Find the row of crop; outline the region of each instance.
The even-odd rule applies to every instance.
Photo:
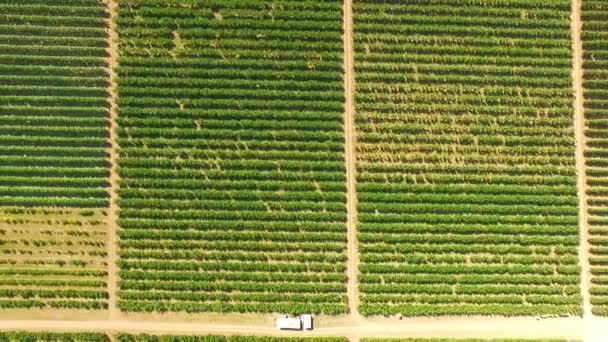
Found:
[[[321,161],[338,161],[343,159],[342,153],[314,151],[286,151],[264,150],[246,150],[236,151],[228,149],[192,149],[148,148],[144,149],[138,148],[123,148],[119,151],[124,158],[149,158],[154,157],[157,159],[200,159],[219,158],[223,160],[237,159],[270,160],[280,161],[285,159],[292,160]],[[308,126],[300,130],[312,130],[318,132],[326,130],[332,130],[333,123],[326,124],[322,123],[325,129],[319,126],[315,127],[314,122]],[[285,124],[273,129],[286,129],[290,122],[283,123]],[[264,129],[264,122],[261,122],[256,125],[251,125],[257,128]],[[156,121],[145,120],[152,125],[157,125]],[[120,120],[133,123],[137,120]],[[173,120],[166,120],[167,125],[171,124]],[[238,123],[235,128],[240,128],[242,123]],[[218,123],[212,122],[209,124],[220,126]],[[230,122],[223,127],[230,128]],[[179,123],[174,125],[179,128]]]
[[[520,304],[537,304],[560,305],[577,305],[581,302],[581,298],[575,296],[569,297],[565,297],[561,295],[548,296],[542,295],[509,295],[469,295],[465,296],[459,295],[436,295],[432,294],[426,295],[404,295],[383,294],[379,295],[367,295],[361,299],[363,304],[374,305],[415,304],[419,303],[430,304]]]
[[[506,264],[480,265],[402,265],[380,264],[364,264],[359,267],[360,272],[364,274],[460,274],[464,275],[477,274],[487,274],[491,275],[496,274],[527,275],[527,274],[548,275],[560,274],[565,275],[576,275],[579,271],[579,267],[572,265],[528,265]]]
[[[360,222],[369,223],[421,223],[430,224],[434,223],[441,224],[514,224],[537,225],[557,225],[561,226],[565,224],[576,225],[577,219],[577,215],[559,216],[547,216],[531,214],[527,215],[522,215],[518,213],[510,215],[503,214],[501,215],[496,215],[489,213],[483,213],[464,215],[458,212],[449,214],[445,213],[438,215],[432,212],[422,214],[412,213],[406,215],[390,214],[377,215],[373,213],[363,213],[359,215]]]
[[[231,250],[261,251],[274,252],[280,251],[285,252],[294,252],[296,251],[309,252],[315,251],[320,253],[329,252],[340,252],[344,250],[344,245],[340,242],[313,242],[309,243],[305,242],[289,242],[281,241],[277,242],[265,241],[261,243],[257,241],[253,242],[249,241],[220,241],[216,240],[212,241],[180,240],[182,241],[173,240],[171,241],[161,240],[130,240],[121,242],[120,246],[125,249],[131,248],[148,249],[181,250],[185,248],[198,248],[212,250],[230,251]]]
[[[12,196],[10,197],[0,197],[0,205],[5,206],[24,206],[29,207],[40,206],[53,207],[57,206],[79,208],[97,208],[106,207],[109,203],[107,198],[86,198],[64,197],[34,197]]]
[[[193,179],[204,174],[207,180],[232,180],[236,181],[249,180],[254,180],[266,181],[270,180],[283,181],[303,181],[336,182],[344,179],[344,173],[335,171],[320,171],[305,173],[294,171],[283,170],[279,171],[235,170],[206,170],[202,172],[199,170],[178,170],[156,169],[126,169],[121,171],[125,178],[154,178]],[[168,146],[166,149],[171,154],[182,157],[177,151],[172,151]],[[181,198],[179,193],[174,197],[167,191],[163,194],[172,198]],[[283,194],[276,197],[277,199],[284,198],[290,198],[290,194]],[[248,194],[254,198],[261,196],[265,194]],[[150,197],[154,197],[154,191],[148,188]],[[189,149],[182,151],[188,154]],[[136,149],[133,146],[128,149]],[[215,197],[210,193],[211,198]],[[135,191],[133,195],[138,194]],[[241,198],[246,200],[246,197]]]
[[[225,49],[244,50],[248,50],[275,49],[283,51],[293,51],[297,52],[304,51],[311,49],[319,51],[328,52],[337,50],[335,40],[321,41],[318,39],[294,39],[287,41],[281,37],[274,37],[268,36],[263,39],[252,40],[245,37],[236,37],[222,36],[222,40],[217,40],[217,45]],[[138,47],[144,46],[149,48],[154,51],[160,51],[169,49],[174,46],[174,42],[171,37],[147,37],[143,38],[123,37],[121,41],[122,47],[128,56],[133,46],[136,51]],[[186,38],[179,36],[185,44],[185,48],[179,52],[188,55],[189,51],[193,51],[208,48],[210,42],[215,40],[204,37]],[[299,37],[297,32],[291,31],[290,35]]]
[[[382,315],[387,316],[395,314],[401,314],[409,316],[453,316],[465,314],[470,315],[480,315],[487,316],[492,315],[507,316],[531,316],[543,314],[552,315],[580,315],[582,311],[579,305],[570,305],[558,304],[554,305],[542,304],[536,304],[532,305],[528,304],[466,304],[415,304],[389,305],[383,304],[372,305],[368,304],[360,306],[360,312],[364,315],[370,316],[377,315]]]
[[[243,109],[262,110],[271,107],[281,111],[288,110],[329,111],[343,111],[343,103],[339,101],[324,101],[320,102],[303,100],[263,99],[256,99],[247,98],[236,101]],[[119,104],[126,107],[163,107],[176,108],[176,103],[174,98],[153,97],[120,97]],[[230,109],[234,107],[235,101],[228,98],[218,98],[214,99],[198,98],[184,98],[179,100],[183,106],[189,108],[202,109],[206,108],[213,109]],[[67,98],[52,100],[47,98],[45,104],[60,104],[59,100],[65,105],[73,104],[74,105],[100,104],[100,102],[91,103],[87,103],[84,99],[65,97]],[[17,105],[20,98],[13,97],[11,103]],[[39,99],[44,101],[44,98]],[[91,99],[92,102],[96,99]]]
[[[382,279],[389,284],[426,284],[449,285],[493,285],[497,286],[506,283],[513,285],[569,285],[574,286],[578,285],[578,279],[576,275],[523,275],[501,274],[471,274],[463,275],[441,274],[384,274],[380,275],[368,274],[363,274],[359,276],[360,283],[373,285],[380,283]]]
[[[154,148],[178,148],[193,149],[198,148],[203,149],[214,148],[225,149],[229,148],[259,150],[274,150],[289,151],[293,150],[306,151],[322,151],[338,153],[344,152],[339,141],[334,140],[328,141],[295,141],[285,140],[272,142],[261,140],[257,140],[256,137],[249,138],[246,136],[241,136],[238,140],[230,139],[200,140],[195,138],[165,139],[152,138],[148,137],[132,138],[122,138],[118,140],[122,148],[141,148],[145,147]],[[7,139],[0,137],[0,144]],[[51,145],[55,140],[50,140]]]
[[[307,303],[344,303],[347,296],[338,294],[316,294],[312,295],[298,294],[280,294],[250,293],[234,294],[212,293],[173,292],[145,292],[137,291],[133,292],[127,291],[123,291],[118,295],[124,300],[153,301],[190,301],[197,302],[218,301],[227,303],[231,302],[246,303],[254,302],[257,303],[284,303],[288,302]]]
[[[161,20],[157,17],[144,17],[136,19],[123,16],[123,11],[117,20],[119,31],[126,28],[150,28],[179,27],[185,29],[207,27],[213,29],[236,29],[248,32],[251,30],[274,30],[287,32],[305,30],[303,31],[317,30],[321,32],[340,32],[342,25],[341,20],[326,21],[310,20],[305,21],[299,20],[267,20],[260,20],[260,18],[242,18],[244,19],[231,18],[231,20],[210,20],[206,17],[192,18],[173,18]],[[334,43],[334,48],[340,44]]]
[[[485,204],[490,205],[499,204],[503,205],[516,204],[523,204],[539,206],[577,205],[578,201],[576,197],[572,196],[536,195],[520,195],[516,194],[512,195],[496,194],[457,194],[427,193],[397,193],[389,194],[377,193],[379,194],[364,193],[359,196],[360,199],[367,200],[373,200],[375,204],[363,204],[359,207],[364,211],[371,206],[378,206],[378,208],[393,208],[390,204],[395,203],[403,204],[408,203],[447,204]],[[395,209],[401,209],[401,206]]]
[[[577,225],[547,226],[540,225],[532,226],[511,225],[507,224],[497,225],[452,224],[440,224],[408,223],[377,224],[367,223],[359,226],[359,232],[363,233],[412,234],[444,234],[465,235],[488,234],[499,234],[503,236],[517,235],[534,236],[550,235],[551,236],[561,236],[576,235],[578,231]]]
[[[106,302],[93,301],[71,300],[40,301],[36,300],[20,300],[13,299],[9,300],[0,300],[0,309],[29,309],[38,308],[71,309],[94,310],[100,310],[107,309],[108,305]]]
[[[101,178],[84,178],[50,177],[42,178],[18,176],[5,176],[0,178],[0,189],[7,187],[21,186],[25,183],[28,183],[32,187],[34,186],[43,188],[54,187],[68,189],[73,192],[75,188],[85,188],[90,189],[107,187],[108,183],[107,181]],[[39,195],[43,190],[37,189],[32,192]],[[24,195],[22,192],[20,195]]]
[[[471,243],[471,241],[467,241],[463,243],[422,244],[416,244],[400,245],[381,243],[371,243],[360,245],[359,250],[364,253],[421,253],[444,254],[459,254],[463,253],[470,254],[481,253],[492,254],[496,253],[501,254],[507,254],[511,253],[527,255],[546,254],[550,254],[552,250],[557,255],[577,255],[577,245],[527,245],[505,244],[482,242],[484,243]]]
[[[238,201],[232,200],[228,201],[214,200],[172,200],[163,198],[159,199],[129,199],[128,197],[120,200],[118,205],[134,209],[142,209],[147,208],[151,209],[164,210],[172,209],[175,210],[185,209],[200,210],[226,210],[267,211],[302,212],[346,212],[345,205],[341,203],[296,202],[264,202],[247,200],[245,201]],[[0,188],[0,196],[3,192],[1,186]]]
[[[498,152],[502,146],[537,146],[541,147],[562,146],[567,146],[573,142],[572,137],[543,137],[541,132],[536,133],[541,135],[511,136],[495,134],[475,136],[471,133],[458,133],[454,130],[445,130],[444,135],[449,133],[450,137],[442,137],[427,128],[401,135],[395,136],[388,132],[366,132],[361,143],[370,144],[376,143],[389,144],[418,144],[431,143],[444,144],[451,141],[456,144],[470,141],[475,144],[480,144],[494,146]],[[465,154],[470,161],[468,167],[470,168],[475,166],[482,167],[483,164],[489,165],[493,163],[507,164],[515,168],[519,165],[525,165],[529,167],[539,166],[534,164],[528,166],[522,161],[528,160],[544,160],[546,164],[551,163],[562,162],[564,166],[559,168],[563,170],[566,165],[574,165],[564,157],[559,157],[530,155],[526,156],[517,155],[513,156],[503,155],[485,155]],[[440,159],[432,154],[417,153],[414,157],[408,158],[404,152],[400,159],[412,159],[420,163],[426,162],[421,157],[422,155],[429,156],[431,163],[424,164],[420,167],[428,165],[439,164]],[[407,163],[399,164],[384,164],[384,168],[406,167]],[[446,159],[449,155],[446,150],[443,154],[442,158]],[[597,134],[604,134],[597,130]],[[386,156],[389,160],[391,156]]]
[[[254,80],[247,80],[227,79],[223,78],[219,79],[186,79],[174,77],[158,77],[150,76],[148,77],[124,77],[121,84],[128,89],[137,89],[139,92],[140,87],[154,87],[158,88],[171,87],[175,89],[183,88],[191,90],[194,85],[198,89],[202,89],[206,88],[215,89],[219,87],[223,89],[256,90],[264,90],[268,91],[272,90],[295,91],[314,91],[325,94],[324,92],[340,90],[340,85],[332,82],[331,83],[314,80],[301,81],[289,80],[270,80],[266,79]],[[270,71],[267,75],[273,78],[277,76]]]
[[[414,233],[408,234],[362,233],[358,235],[359,240],[364,243],[378,243],[397,244],[406,243],[410,244],[421,243],[441,244],[442,243],[460,243],[465,244],[469,243],[490,244],[506,244],[529,245],[577,245],[577,234],[572,234],[565,236],[543,235],[516,235],[490,234],[460,235],[445,233],[443,234],[422,234]]]
[[[190,200],[201,199],[229,201],[227,200],[242,201],[257,201],[280,202],[333,202],[337,203],[344,202],[345,196],[343,192],[337,191],[309,192],[303,191],[299,192],[279,193],[271,190],[256,189],[256,193],[248,190],[228,189],[179,189],[179,187],[169,187],[165,189],[155,189],[151,187],[141,188],[133,188],[120,189],[121,198],[128,199],[144,198],[145,199]],[[176,177],[169,173],[165,177]],[[271,178],[270,177],[259,177],[264,180]],[[131,172],[129,177],[136,177]],[[231,175],[227,172],[226,179]],[[247,179],[255,179],[252,176]],[[146,176],[141,175],[142,178]]]
[[[237,211],[231,210],[216,210],[212,211],[200,210],[187,210],[175,211],[171,210],[137,209],[129,209],[121,209],[121,213],[122,217],[135,218],[162,219],[217,220],[257,220],[280,221],[299,221],[322,222],[344,222],[346,215],[345,213],[305,212],[285,212],[273,211],[269,212],[249,211],[241,210]],[[184,238],[188,239],[187,235],[181,235],[174,238]],[[142,231],[140,237],[147,236],[151,237],[155,235],[146,235]],[[292,239],[297,239],[296,234]],[[193,234],[191,238],[195,238]]]
[[[168,302],[164,301],[152,301],[148,302],[142,301],[134,301],[120,300],[118,304],[119,308],[123,311],[130,312],[183,312],[192,313],[209,312],[228,313],[232,312],[243,313],[249,313],[253,312],[260,313],[273,313],[277,312],[293,314],[299,314],[302,312],[307,312],[315,314],[320,314],[335,315],[347,313],[348,309],[344,304],[333,304],[313,303],[309,304],[293,303],[281,304],[283,303],[224,303],[220,302],[214,303],[181,302],[177,301]]]
[[[181,271],[151,272],[132,270],[121,270],[119,275],[125,281],[193,281],[214,283],[218,281],[237,282],[282,283],[311,283],[315,282],[324,283],[344,283],[346,279],[346,274],[334,273],[291,273],[269,272],[248,273],[242,272],[206,272],[194,273]]]
[[[212,190],[236,191],[243,190],[270,191],[299,191],[312,192],[317,190],[313,181],[279,181],[275,182],[263,180],[256,181],[251,179],[247,180],[218,180],[198,181],[182,179],[177,179],[169,180],[158,178],[132,178],[121,180],[121,184],[130,188],[155,189]],[[310,162],[308,165],[304,163],[289,163],[284,161],[276,162],[270,162],[266,163],[260,162],[255,163],[250,163],[251,166],[264,166],[269,165],[268,169],[277,169],[298,170],[297,166],[300,164],[305,171],[309,171],[311,166],[315,169],[323,169],[323,165],[329,166],[325,169],[329,171],[337,166],[342,167],[344,166],[337,163],[318,163],[319,165],[309,165],[315,162]],[[339,192],[344,190],[344,183],[332,182],[327,181],[320,184],[320,191],[327,192]],[[136,162],[144,162],[151,167],[160,167],[159,163],[150,163],[145,159],[135,159]],[[242,165],[247,163],[238,161],[237,170],[250,170],[254,167],[247,168]],[[230,160],[222,163],[223,169],[231,169]],[[175,169],[187,166],[177,163]],[[136,165],[142,169],[147,165]],[[251,198],[256,197],[252,194]],[[135,165],[129,165],[130,168]]]
[[[72,299],[76,298],[99,299],[108,299],[108,293],[104,291],[69,290],[41,290],[25,289],[21,290],[13,289],[0,289],[0,297],[5,298],[17,298],[19,297],[24,299],[39,298],[67,298]]]
[[[359,163],[358,168],[366,172],[382,172],[407,175],[421,175],[426,173],[439,172],[449,175],[458,174],[478,174],[482,173],[492,175],[531,176],[562,176],[573,177],[573,173],[576,168],[572,165],[525,165],[479,164],[472,165],[460,164],[426,164],[412,165],[408,164],[372,163]],[[453,184],[452,188],[456,189],[460,188],[470,191],[478,187],[486,188],[483,184],[472,186],[465,183],[463,184]],[[387,189],[395,188],[401,186],[408,186],[411,188],[417,186],[433,188],[434,184],[410,184],[406,185],[388,184]],[[568,192],[566,187],[555,187],[560,190],[554,194],[574,193],[572,189]],[[514,188],[514,186],[501,188],[507,190]],[[368,185],[371,186],[383,186],[380,184]],[[380,192],[387,191],[383,188]]]
[[[136,63],[123,65],[117,70],[128,80],[135,78],[150,78],[151,80],[166,79],[170,80],[175,78],[186,77],[195,84],[199,83],[203,80],[210,84],[216,83],[220,84],[224,84],[243,81],[250,81],[265,82],[276,81],[281,84],[287,81],[298,82],[329,81],[325,83],[334,83],[335,78],[340,76],[340,73],[336,71],[318,70],[313,69],[308,71],[285,69],[287,70],[276,70],[276,67],[270,68],[258,67],[244,61],[242,69],[236,68],[231,64],[218,66],[192,65],[188,65],[184,67],[167,64],[161,57],[159,65],[148,66]],[[335,90],[335,86],[329,88]],[[278,61],[275,63],[284,63]],[[278,109],[274,108],[273,112]]]
[[[7,14],[0,17],[0,25],[25,25],[48,26],[79,27],[77,28],[96,28],[105,27],[105,17],[95,16],[88,16],[84,17],[74,16],[40,15],[9,14]]]
[[[560,295],[571,295],[580,294],[580,290],[578,285],[545,285],[541,286],[533,285],[493,285],[483,284],[465,285],[459,284],[455,285],[433,284],[389,284],[380,285],[372,284],[362,284],[360,289],[367,294],[384,293],[413,294],[433,294],[456,295],[495,294],[517,294],[521,295],[525,294]]]
[[[493,256],[485,256],[473,255],[469,256],[437,255],[413,254],[405,255],[398,255],[386,253],[378,253],[368,252],[360,258],[363,263],[388,263],[393,262],[406,263],[409,265],[431,265],[435,264],[448,265],[476,265],[499,264],[535,265],[550,264],[556,264],[560,265],[571,264],[577,261],[577,256],[573,255],[569,256],[540,256],[536,255],[532,256],[509,255]],[[606,263],[606,259],[597,260],[592,258],[591,264],[602,264]]]
[[[0,332],[0,341],[5,342],[29,342],[33,341],[48,342],[110,342],[110,338],[106,335],[102,333],[90,333],[86,332],[72,333],[39,332],[11,331]]]
[[[359,212],[364,213],[381,213],[391,215],[436,213],[434,214],[453,214],[461,212],[464,210],[471,214],[480,214],[487,213],[493,215],[513,215],[517,214],[528,215],[548,215],[575,216],[578,212],[576,206],[570,205],[534,205],[526,203],[519,204],[515,200],[508,203],[496,204],[483,204],[462,202],[458,203],[433,202],[429,203],[408,203],[404,206],[402,202],[394,203],[363,203],[358,205]],[[370,221],[382,222],[382,220],[371,219]],[[365,218],[369,219],[369,216]]]
[[[575,184],[576,180],[573,176],[549,175],[521,175],[479,174],[445,174],[431,170],[426,173],[409,175],[403,174],[385,174],[374,172],[363,171],[358,174],[361,183],[376,183],[384,181],[395,182],[403,182],[415,180],[424,180],[432,184],[440,185],[451,184],[458,182],[469,184],[481,184],[505,186],[514,185],[545,186],[566,185]],[[598,182],[598,180],[590,180],[588,181]],[[542,193],[537,196],[543,196]]]
[[[306,260],[309,262],[332,263],[342,263],[346,261],[346,256],[342,253],[338,253],[332,254],[328,252],[321,253],[309,253],[295,252],[286,254],[281,252],[274,253],[264,252],[243,252],[239,251],[235,252],[220,252],[211,250],[203,252],[191,251],[174,251],[154,250],[138,251],[129,249],[121,251],[121,257],[125,260],[172,260],[177,261],[181,260],[196,261],[232,261],[255,262],[262,262],[266,261],[275,262],[296,262],[302,260]]]
[[[123,260],[117,263],[122,268],[126,269],[149,270],[177,270],[184,271],[188,270],[193,271],[224,271],[247,272],[345,272],[346,268],[345,264],[331,264],[315,262],[306,263],[298,262],[297,263],[291,262],[249,262],[245,263],[236,261],[226,262],[198,261],[173,261],[151,260],[141,261],[143,260]]]
[[[214,49],[184,50],[179,55],[188,58],[224,58],[228,56],[254,60],[266,57],[275,60],[284,60],[305,59],[318,60],[339,61],[342,55],[341,52],[332,52],[330,51],[322,53],[316,52],[311,52],[304,46],[297,50],[276,50],[270,54],[262,48],[252,49],[240,49],[238,52],[231,49],[221,51]],[[135,48],[131,48],[119,47],[120,51],[125,55],[131,57],[144,57],[148,56],[156,58],[166,58],[175,54],[170,50],[164,49],[149,49],[145,47]]]

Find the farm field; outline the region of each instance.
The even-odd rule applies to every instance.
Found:
[[[0,206],[35,206],[88,207],[99,208],[107,205],[106,178],[107,95],[106,58],[105,8],[101,0],[62,0],[49,2],[33,1],[4,1],[0,2],[0,102],[0,158]]]
[[[344,95],[342,78],[341,1],[274,1],[272,6],[258,1],[229,0],[220,2],[197,2],[185,7],[182,1],[126,0],[120,2],[117,25],[120,38],[118,78],[119,107],[120,243],[120,277],[119,308],[126,312],[271,312],[340,314],[346,312],[346,252],[344,151],[342,122]]]
[[[608,4],[604,1],[593,1],[585,0],[583,4],[583,20],[584,77],[584,89],[587,148],[586,155],[587,176],[588,216],[591,271],[592,275],[591,302],[593,306],[592,310],[595,315],[608,316],[608,176],[607,160],[608,152],[608,128],[606,119],[608,114],[608,24]]]
[[[106,177],[107,93],[105,5],[99,0],[62,0],[49,2],[28,0],[24,1],[0,1],[0,122],[0,310],[2,317],[15,317],[15,310],[34,309],[88,310],[106,308],[108,295],[106,287],[107,273],[106,250],[107,228],[103,209],[107,204]]]
[[[103,216],[99,211],[89,210],[34,208],[0,208],[0,309],[50,308],[55,309],[106,309],[108,295],[106,287],[107,275],[106,247],[107,231]]]
[[[378,0],[354,0],[354,21],[356,94],[358,225],[359,230],[361,313],[365,315],[532,315],[539,314],[578,315],[582,312],[579,278],[577,210],[571,74],[570,1],[511,1],[508,5],[500,1],[470,1],[465,8],[459,0],[423,0],[398,3]]]

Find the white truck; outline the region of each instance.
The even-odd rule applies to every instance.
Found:
[[[311,314],[304,314],[298,317],[290,317],[287,315],[283,315],[279,317],[276,321],[277,328],[280,330],[313,330],[313,319]]]
[[[283,315],[276,320],[277,328],[281,330],[301,330],[302,328],[302,322],[300,318],[298,317],[288,317],[287,315]]]

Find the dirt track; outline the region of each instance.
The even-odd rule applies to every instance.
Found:
[[[583,93],[583,73],[582,69],[583,61],[583,53],[581,37],[582,26],[581,17],[581,0],[573,0],[572,5],[572,24],[573,58],[573,68],[572,72],[574,95],[574,120],[576,148],[577,184],[579,204],[579,225],[580,237],[579,258],[581,266],[581,292],[583,300],[583,311],[585,317],[591,317],[592,313],[589,295],[591,274],[588,259],[589,261],[587,202],[587,184],[584,154],[586,147]]]
[[[108,87],[110,107],[109,111],[110,115],[109,138],[110,144],[108,151],[110,158],[110,168],[109,185],[110,202],[107,215],[108,237],[108,289],[109,297],[108,302],[110,319],[114,319],[120,315],[117,305],[116,292],[117,294],[117,271],[116,267],[117,257],[117,224],[118,176],[117,171],[118,149],[116,132],[117,128],[116,121],[118,113],[117,101],[118,97],[116,79],[117,81],[116,69],[118,57],[118,39],[115,22],[118,6],[117,0],[105,0],[110,16],[108,20],[108,59],[109,87]]]
[[[356,141],[354,95],[354,63],[353,30],[352,1],[346,0],[343,6],[343,21],[344,60],[345,106],[344,124],[345,140],[345,160],[346,168],[347,200],[348,262],[348,286],[347,290],[349,305],[349,311],[354,319],[361,319],[358,310],[359,302],[358,279],[358,267],[359,263],[357,229],[357,208],[356,185],[356,152],[355,147]]]

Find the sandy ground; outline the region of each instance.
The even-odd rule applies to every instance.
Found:
[[[580,235],[579,258],[581,266],[581,292],[583,300],[583,313],[586,318],[592,315],[589,291],[591,286],[590,279],[591,277],[589,261],[587,202],[587,184],[584,154],[586,147],[583,90],[583,73],[582,69],[583,61],[583,54],[581,38],[582,23],[581,20],[581,0],[574,0],[572,3],[572,17],[571,21],[572,29],[573,53],[573,68],[572,72],[574,95],[574,120],[576,148],[577,183],[579,203],[579,227]]]

